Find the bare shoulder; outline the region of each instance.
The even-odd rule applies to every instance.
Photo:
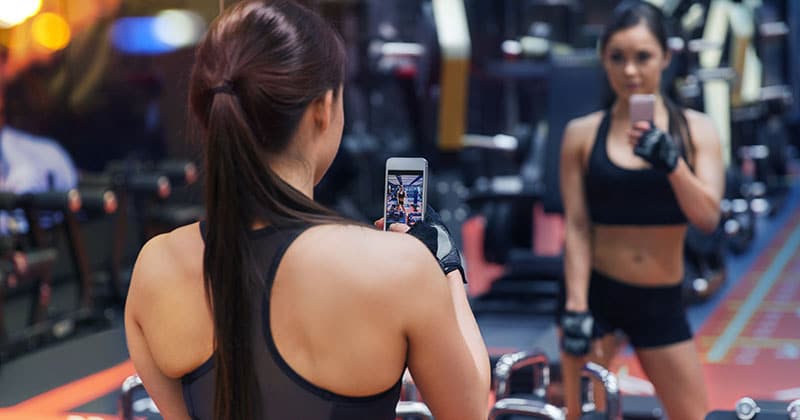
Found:
[[[568,122],[565,132],[566,131],[579,134],[586,133],[593,133],[599,126],[604,114],[604,111],[596,111],[573,119]]]
[[[718,142],[718,132],[714,121],[707,115],[698,111],[690,109],[686,109],[684,112],[690,131],[693,141],[701,144],[711,142],[711,141]]]
[[[213,321],[206,297],[202,271],[202,259],[204,244],[198,227],[196,223],[153,237],[142,247],[133,270],[125,308],[125,316],[127,328],[133,327],[132,322],[137,325],[147,344],[147,352],[162,373],[171,378],[178,378],[200,365],[213,351]],[[188,342],[195,343],[188,350],[184,344]]]
[[[386,286],[392,288],[398,282],[406,283],[410,277],[415,277],[432,265],[438,268],[435,259],[428,249],[417,239],[407,234],[381,231],[367,226],[349,225],[326,225],[313,228],[299,238],[296,243],[297,253],[307,257],[312,255],[318,266],[327,268],[330,274],[341,274],[343,281],[354,282],[369,288]]]
[[[594,136],[602,120],[604,113],[603,111],[597,111],[592,113],[570,120],[567,125],[564,131],[563,142],[563,148],[565,152],[578,152],[585,153],[590,146],[594,139]]]
[[[146,302],[150,302],[159,295],[163,295],[184,287],[187,280],[196,280],[198,275],[202,275],[202,264],[203,242],[196,222],[176,229],[170,232],[158,235],[147,241],[140,251],[136,261],[131,279],[129,302],[133,299],[141,299]]]

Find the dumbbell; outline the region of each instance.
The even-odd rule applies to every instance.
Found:
[[[735,408],[737,419],[742,420],[749,420],[754,418],[760,411],[760,409],[756,403],[752,398],[748,397],[744,397],[737,401]]]
[[[724,221],[723,228],[733,252],[740,253],[745,251],[752,241],[755,235],[755,216],[746,199],[741,198],[737,198],[732,200],[723,199],[721,203],[721,211]]]
[[[507,397],[511,394],[511,374],[531,365],[534,369],[534,377],[539,380],[535,380],[532,394],[539,399],[544,400],[550,380],[549,371],[549,362],[547,357],[544,353],[536,351],[531,353],[522,351],[521,352],[511,353],[501,356],[494,368],[494,390],[497,401]]]
[[[125,192],[129,191],[135,193],[154,196],[161,199],[166,199],[171,193],[171,183],[169,179],[166,175],[155,173],[137,173],[133,174],[115,173],[107,173],[99,175],[82,175],[80,181],[81,188],[102,188],[109,189],[120,192]]]
[[[166,160],[158,163],[154,168],[154,172],[160,173],[168,177],[168,178],[173,185],[192,185],[199,179],[199,172],[197,167],[193,162],[184,160]]]
[[[800,399],[792,401],[787,408],[788,418],[791,420],[800,420]]]
[[[118,207],[118,203],[116,195],[113,190],[105,188],[91,187],[81,187],[79,191],[82,203],[82,209],[88,212],[95,213],[112,214],[116,212]]]
[[[744,397],[737,401],[735,409],[736,419],[743,420],[757,419],[765,415],[769,418],[783,418],[782,414],[776,410],[768,408],[765,412],[751,397]],[[796,420],[800,419],[800,400],[794,400],[786,408],[787,418],[791,420]]]
[[[490,411],[489,420],[496,420],[499,418],[512,415],[524,416],[528,418],[551,420],[562,420],[566,418],[564,411],[559,408],[541,401],[518,398],[506,398],[497,402]]]
[[[401,419],[414,418],[421,418],[427,420],[433,420],[433,415],[427,405],[421,402],[411,401],[399,401],[396,407],[396,416]]]
[[[139,376],[137,375],[131,375],[123,381],[121,388],[120,399],[120,418],[123,420],[133,420],[134,416],[133,403],[133,397],[134,393],[140,390],[144,390],[144,386]]]
[[[68,191],[54,191],[39,193],[32,193],[18,194],[6,192],[0,193],[0,209],[5,210],[13,210],[19,208],[30,208],[38,210],[55,210],[68,211],[74,213],[80,210],[82,206],[82,202],[80,192],[76,189],[72,189]]]
[[[588,362],[582,369],[582,376],[599,381],[602,385],[605,391],[606,413],[606,420],[622,420],[622,410],[619,386],[616,376],[604,367],[592,362]],[[587,400],[592,401],[593,397],[592,388],[588,386]]]
[[[105,173],[110,174],[126,174],[130,175],[141,174],[153,174],[167,177],[172,185],[190,185],[195,183],[199,177],[199,172],[195,163],[188,160],[165,160],[156,163],[135,161],[112,161],[107,164],[105,168]]]

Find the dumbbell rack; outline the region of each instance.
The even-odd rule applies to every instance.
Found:
[[[92,296],[93,282],[83,241],[76,215],[84,204],[81,193],[77,190],[29,194],[0,193],[0,208],[6,211],[22,210],[27,228],[23,229],[11,216],[8,232],[3,232],[4,245],[0,263],[0,342],[0,360],[14,356],[53,339],[59,339],[72,333],[78,325],[98,320],[94,310]],[[57,225],[62,228],[69,243],[70,258],[79,280],[78,301],[75,309],[53,316],[50,303],[53,286],[53,267],[58,257],[58,252],[49,239],[49,234],[42,225],[42,211],[63,219]],[[33,294],[27,325],[22,330],[11,333],[7,330],[3,310],[6,295],[19,286],[28,286]],[[91,209],[98,205],[103,207],[106,200],[114,198],[100,193],[99,198],[92,192],[88,191],[84,193],[86,208]]]
[[[127,295],[128,280],[122,271],[130,250],[130,238],[137,249],[153,236],[179,226],[199,220],[203,214],[202,206],[173,206],[166,208],[162,204],[173,195],[175,187],[194,184],[198,178],[198,170],[193,162],[179,160],[156,163],[148,163],[137,161],[111,161],[103,173],[83,176],[79,183],[85,187],[100,188],[115,192],[118,209],[114,217],[110,241],[111,245],[109,258],[104,262],[109,281],[109,304],[121,307]]]

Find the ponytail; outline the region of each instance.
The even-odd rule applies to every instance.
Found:
[[[253,0],[240,2],[226,10],[212,25],[198,46],[190,82],[190,106],[199,123],[205,143],[207,234],[203,262],[205,290],[214,320],[215,371],[214,418],[222,420],[261,418],[253,350],[253,332],[260,317],[254,317],[263,285],[262,270],[253,253],[249,236],[253,223],[263,222],[280,228],[327,223],[352,223],[319,204],[281,179],[268,165],[269,158],[280,155],[288,148],[308,106],[332,89],[337,95],[344,78],[344,48],[341,38],[322,18],[296,2],[285,0]]]
[[[207,137],[206,176],[207,235],[203,261],[205,288],[208,300],[211,304],[214,321],[214,359],[216,370],[216,390],[214,404],[214,419],[238,419],[253,418],[255,377],[252,373],[251,316],[253,302],[251,300],[257,279],[253,275],[254,271],[248,268],[251,264],[251,251],[247,233],[250,227],[240,188],[240,165],[248,165],[241,161],[241,144],[251,141],[246,130],[241,129],[240,121],[241,113],[236,111],[235,99],[230,95],[217,94],[212,101]]]
[[[216,383],[214,419],[242,419],[255,418],[257,381],[254,371],[252,350],[253,310],[259,300],[253,299],[262,280],[251,249],[248,236],[253,220],[264,220],[275,226],[296,226],[302,224],[351,223],[289,185],[265,164],[236,96],[227,94],[217,94],[213,99],[208,128],[208,151],[206,155],[207,181],[206,198],[208,230],[204,255],[204,271],[207,296],[214,314]]]

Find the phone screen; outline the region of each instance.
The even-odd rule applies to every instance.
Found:
[[[386,190],[385,209],[386,218],[384,223],[387,230],[392,223],[404,223],[411,226],[422,220],[424,209],[424,172],[421,170],[388,170]]]

